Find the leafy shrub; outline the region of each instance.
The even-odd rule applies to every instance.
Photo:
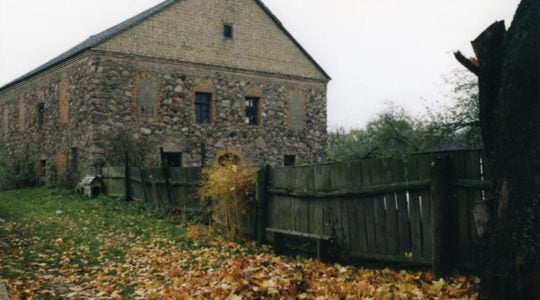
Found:
[[[206,200],[211,199],[210,209],[213,221],[213,225],[223,232],[226,238],[236,241],[239,241],[246,238],[249,234],[253,232],[253,226],[251,221],[253,218],[252,213],[255,194],[256,176],[256,169],[246,164],[237,164],[232,160],[218,162],[202,170],[202,180],[198,192],[199,197]]]
[[[0,190],[17,189],[21,188],[32,187],[36,185],[36,175],[35,164],[27,155],[19,156],[5,149],[0,149]]]

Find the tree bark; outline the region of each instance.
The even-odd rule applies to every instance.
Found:
[[[540,51],[539,47],[540,33],[540,0],[522,0],[518,8],[511,26],[506,33],[503,22],[496,22],[487,29],[472,43],[479,62],[478,76],[479,80],[480,118],[483,139],[487,157],[487,163],[495,182],[494,198],[490,206],[490,219],[484,244],[481,298],[488,299],[540,299],[540,94]]]

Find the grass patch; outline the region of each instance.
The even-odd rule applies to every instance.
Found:
[[[53,276],[79,276],[82,282],[92,279],[87,273],[112,263],[126,263],[126,253],[132,250],[133,244],[159,246],[184,243],[185,226],[175,225],[178,221],[159,217],[159,213],[141,203],[125,201],[104,196],[91,199],[81,197],[69,191],[54,189],[37,188],[32,189],[4,191],[0,193],[0,230],[1,256],[4,263],[0,264],[0,278],[11,279],[25,277],[37,280],[42,276],[46,278]],[[133,289],[128,287],[127,292]]]
[[[277,257],[266,247],[256,249],[252,244],[242,245],[224,241],[203,226],[190,226],[189,230],[178,224],[178,220],[159,217],[161,213],[140,203],[102,197],[87,199],[63,190],[41,188],[0,192],[0,282],[6,283],[12,299],[239,299],[430,299],[440,298],[461,299],[476,299],[479,280],[471,276],[456,276],[447,280],[434,281],[430,272],[414,272],[358,268],[336,264],[324,264],[314,259]]]

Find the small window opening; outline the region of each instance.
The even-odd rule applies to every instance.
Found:
[[[182,153],[180,152],[164,152],[165,158],[169,167],[182,167]]]
[[[295,160],[296,156],[294,155],[285,155],[284,158],[284,166],[295,166]]]
[[[210,93],[196,93],[195,96],[195,119],[196,123],[209,123],[210,121],[210,109],[212,94]]]
[[[37,115],[38,127],[40,128],[43,126],[44,122],[44,114],[45,110],[44,103],[38,103],[36,107],[37,109]]]
[[[40,160],[39,161],[38,163],[37,174],[40,179],[40,181],[44,180],[44,179],[46,176],[46,169],[47,165],[46,160],[42,160],[44,159]]]
[[[231,24],[224,24],[223,27],[223,32],[224,38],[228,39],[232,39],[233,37],[233,25]]]
[[[259,110],[259,99],[257,98],[251,97],[247,97],[246,100],[246,106],[245,110],[246,116],[246,121],[245,121],[247,125],[259,125],[259,118],[258,114]]]

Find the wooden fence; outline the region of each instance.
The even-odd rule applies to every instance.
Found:
[[[259,242],[272,237],[264,232],[266,228],[272,228],[314,234],[335,236],[337,251],[339,259],[402,263],[426,266],[442,259],[451,266],[473,271],[478,268],[479,254],[479,233],[485,220],[485,203],[489,184],[482,170],[482,156],[479,150],[419,154],[413,155],[404,160],[383,159],[343,162],[310,166],[263,168],[258,173],[257,188],[256,235]],[[169,204],[174,210],[185,211],[202,209],[192,190],[200,179],[200,168],[169,168],[168,180],[163,169],[151,169],[129,168],[127,183],[125,168],[105,168],[103,172],[106,194],[120,196],[125,194],[127,185],[132,199],[155,203],[162,206]]]
[[[477,268],[479,239],[473,211],[481,211],[485,195],[483,189],[489,184],[481,178],[481,153],[477,151],[456,151],[413,155],[406,160],[383,159],[345,162],[312,166],[277,168],[269,168],[266,175],[266,189],[259,188],[259,209],[265,210],[266,214],[260,214],[265,220],[265,226],[292,231],[335,236],[340,258],[346,259],[408,263],[429,266],[435,258],[433,251],[459,268],[473,270]],[[445,179],[441,182],[449,187],[440,191],[443,195],[437,195],[440,184],[435,184],[432,169],[438,157],[447,157],[448,165],[443,172]],[[437,203],[437,211],[432,208]]]
[[[126,171],[124,167],[111,167],[103,169],[104,190],[107,195],[114,196],[126,196],[126,186],[128,186],[130,198],[137,201],[142,201],[155,204],[160,207],[165,207],[171,211],[180,212],[188,212],[192,210],[200,210],[201,206],[199,201],[194,192],[194,189],[199,182],[201,168],[196,167],[184,168],[169,168],[170,175],[167,179],[165,174],[161,168],[142,168],[130,167],[127,173],[129,179],[126,183]]]

